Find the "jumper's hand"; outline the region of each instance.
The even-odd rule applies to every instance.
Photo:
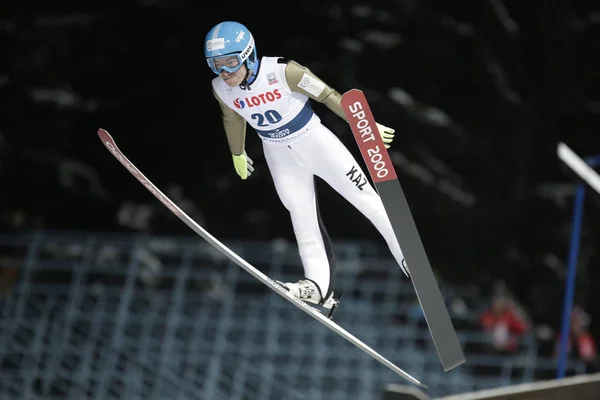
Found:
[[[235,170],[240,177],[244,180],[254,171],[253,162],[247,155],[245,150],[243,154],[237,155],[232,155]]]
[[[395,134],[395,130],[378,123],[376,123],[379,132],[385,145],[386,149],[389,148],[394,138]]]

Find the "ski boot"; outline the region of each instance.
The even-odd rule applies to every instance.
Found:
[[[328,315],[326,316],[332,320],[333,312],[339,304],[339,299],[341,295],[337,298],[334,298],[334,294],[333,292],[324,300],[319,287],[313,280],[305,279],[294,283],[286,283],[279,281],[275,281],[289,291],[292,295],[301,300],[308,303],[320,306],[329,311]]]

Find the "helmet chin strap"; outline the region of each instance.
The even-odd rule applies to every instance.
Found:
[[[251,76],[251,71],[246,65],[246,73],[244,78],[240,84],[239,85],[240,88],[244,90],[246,90],[250,88],[250,84],[252,84],[248,82],[248,80]],[[252,76],[254,75],[253,73]]]
[[[244,79],[242,81],[239,86],[242,90],[246,90],[250,89],[250,85],[253,83],[257,76],[258,71],[260,67],[259,61],[255,59],[254,65],[254,69],[251,70],[248,65],[247,61],[245,62],[246,72]]]

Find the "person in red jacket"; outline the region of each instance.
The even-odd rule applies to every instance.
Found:
[[[508,297],[503,295],[498,295],[493,298],[491,307],[482,314],[480,321],[482,329],[490,335],[491,344],[495,350],[502,352],[515,353],[518,349],[519,341],[519,337],[528,331],[528,324],[519,314],[516,307]]]
[[[588,329],[589,321],[589,316],[580,306],[576,306],[572,309],[571,316],[570,336],[568,342],[568,349],[569,355],[586,363],[586,372],[598,372],[600,365],[598,357],[596,342]],[[560,332],[556,338],[556,345],[555,354],[557,355],[561,339]]]

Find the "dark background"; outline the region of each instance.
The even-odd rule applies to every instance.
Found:
[[[341,93],[354,87],[364,90],[378,121],[398,131],[390,152],[433,265],[444,279],[484,286],[502,278],[534,318],[557,326],[560,318],[572,209],[574,182],[556,157],[556,143],[564,141],[581,156],[599,155],[600,11],[594,11],[593,2],[498,0],[457,1],[309,0],[290,3],[264,2],[201,2],[188,0],[92,1],[78,2],[25,0],[3,2],[0,6],[0,208],[7,214],[20,208],[27,213],[30,226],[60,229],[188,234],[189,230],[148,194],[105,149],[95,134],[99,126],[108,130],[128,157],[150,178],[219,238],[293,238],[288,216],[275,194],[256,134],[248,131],[247,150],[255,162],[256,174],[242,182],[234,172],[215,100],[210,93],[211,73],[203,57],[203,40],[210,27],[223,20],[240,20],[254,33],[259,55],[284,56],[304,64]],[[592,326],[598,325],[594,304],[600,303],[599,232],[599,197],[588,191],[576,300],[592,313]],[[336,239],[365,239],[383,242],[365,218],[328,187],[320,184],[320,204],[329,232]],[[324,121],[360,157],[348,126],[321,105],[314,105]],[[126,211],[147,212],[149,224],[133,224]]]

